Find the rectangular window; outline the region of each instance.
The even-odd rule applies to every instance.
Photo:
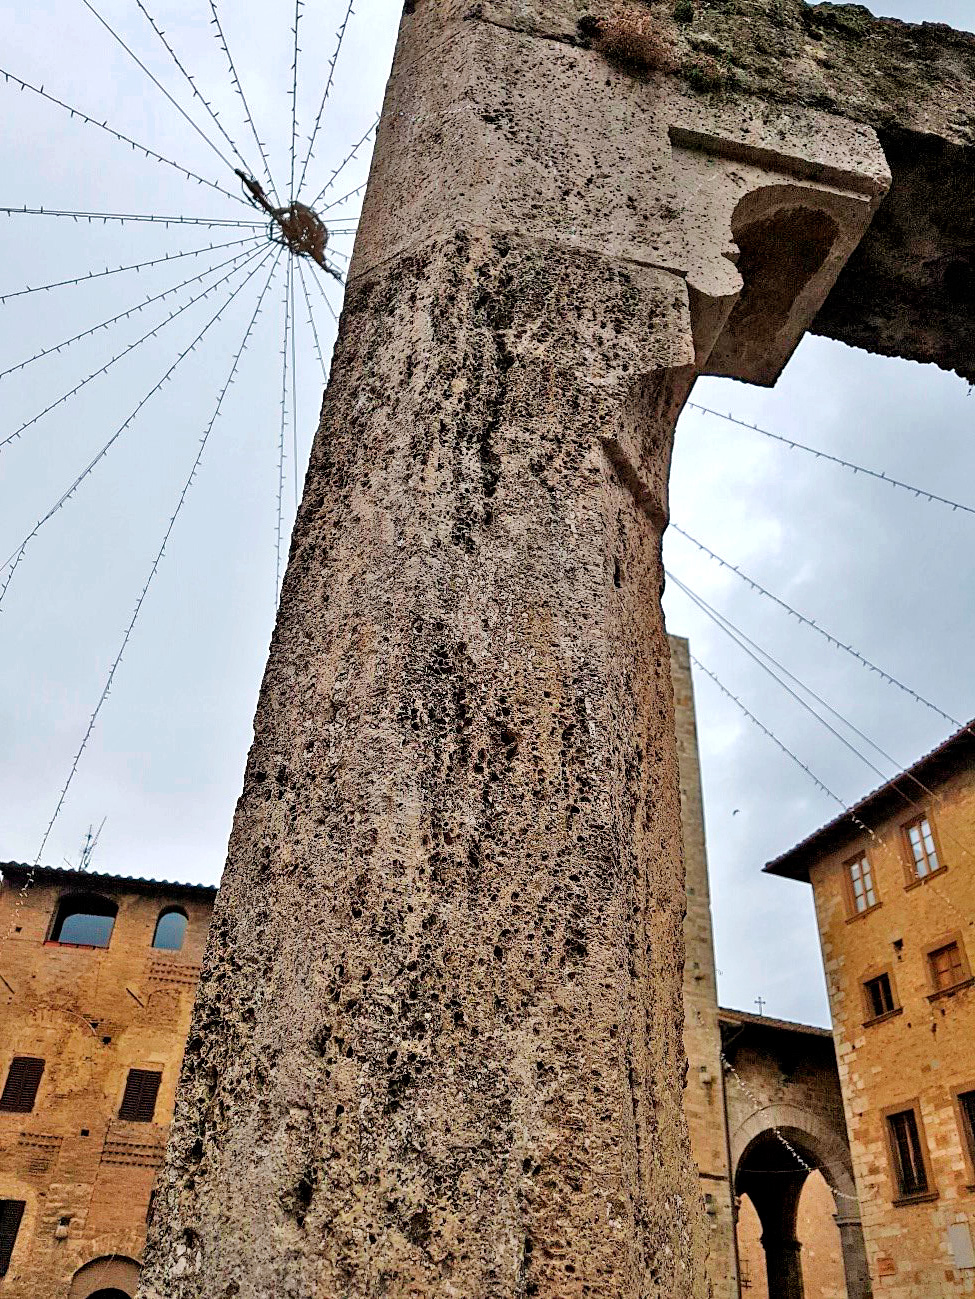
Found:
[[[905,831],[911,852],[913,872],[917,879],[921,879],[939,870],[940,866],[930,824],[927,816],[923,816],[905,827]]]
[[[899,1196],[906,1197],[925,1193],[929,1189],[916,1117],[912,1109],[887,1116],[892,1156],[896,1175]]]
[[[25,1202],[12,1200],[0,1200],[0,1278],[4,1277],[8,1270],[25,1208]]]
[[[895,1006],[889,976],[882,974],[865,982],[864,986],[868,1009],[869,1018],[877,1018],[894,1010]]]
[[[873,881],[871,868],[867,857],[863,855],[854,859],[847,863],[851,887],[851,893],[854,910],[858,913],[863,912],[877,904],[877,899]]]
[[[936,990],[940,991],[954,987],[965,979],[965,971],[961,952],[957,942],[951,942],[929,953],[928,958],[933,983]]]
[[[40,1082],[44,1069],[44,1063],[42,1059],[26,1057],[15,1057],[12,1062],[0,1098],[0,1112],[28,1113],[32,1111]]]
[[[131,1069],[128,1075],[124,1093],[119,1112],[119,1119],[137,1122],[151,1122],[154,1115],[157,1096],[162,1076],[160,1072],[136,1069]]]
[[[963,1137],[971,1160],[975,1163],[975,1091],[969,1091],[958,1095],[958,1102],[962,1117]]]

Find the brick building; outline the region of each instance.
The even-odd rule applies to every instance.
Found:
[[[215,889],[9,864],[0,889],[0,1006],[0,1299],[124,1299],[135,1294],[153,1178],[161,1161]],[[745,1217],[760,1180],[753,1155],[776,1145],[770,1122],[787,1122],[793,1139],[817,1161],[828,1150],[836,1167],[824,1170],[835,1183],[845,1141],[829,1035],[821,1030],[718,1009],[701,789],[688,643],[671,637],[686,878],[685,1042],[689,1059],[685,1106],[705,1210],[698,1228],[708,1234],[709,1278],[715,1299],[740,1299],[736,1235],[736,1185],[746,1178]],[[821,1299],[847,1299],[832,1196],[821,1179],[801,1194],[799,1225],[788,1239],[804,1248],[801,1267],[808,1295]],[[757,1234],[745,1232],[750,1271],[744,1295],[766,1298],[764,1258]],[[785,1058],[815,1060],[816,1078],[799,1087],[794,1068],[782,1070]],[[721,1057],[725,1049],[749,1091],[729,1091]]]
[[[151,1186],[162,1157],[214,893],[213,889],[40,868],[5,865],[0,893],[0,1088],[0,1296],[9,1299],[122,1299],[135,1293]]]
[[[939,1299],[975,1293],[975,1054],[975,868],[975,728],[965,728],[844,814],[768,865],[767,872],[812,884],[829,994],[842,1090],[874,1292],[890,1299]]]

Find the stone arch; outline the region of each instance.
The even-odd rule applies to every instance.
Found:
[[[68,1294],[68,1299],[94,1299],[105,1294],[112,1295],[119,1293],[129,1299],[134,1299],[140,1275],[140,1265],[133,1259],[120,1255],[111,1255],[89,1261],[74,1274]]]
[[[787,1153],[787,1149],[775,1134],[776,1130],[795,1148],[806,1163],[822,1172],[836,1199],[838,1211],[857,1197],[850,1152],[845,1133],[838,1133],[820,1114],[790,1103],[778,1103],[755,1109],[730,1135],[732,1167],[736,1178],[749,1152],[759,1142],[770,1138]]]
[[[769,1299],[803,1299],[804,1292],[797,1224],[799,1201],[811,1169],[821,1172],[833,1194],[849,1299],[865,1299],[870,1293],[851,1157],[846,1140],[822,1115],[794,1104],[778,1103],[755,1109],[730,1135],[735,1194],[748,1197],[760,1220],[768,1281]]]

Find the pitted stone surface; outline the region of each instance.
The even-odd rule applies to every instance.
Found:
[[[542,1296],[689,1295],[689,1229],[697,1197],[681,1105],[680,1016],[683,900],[669,658],[659,614],[659,528],[622,482],[594,432],[611,428],[662,514],[674,411],[689,377],[689,327],[683,282],[672,276],[463,236],[351,286],[292,556],[197,1010],[143,1291],[150,1296]],[[165,1259],[186,1231],[194,1243],[178,1276]],[[262,1224],[242,1250],[238,1223]]]

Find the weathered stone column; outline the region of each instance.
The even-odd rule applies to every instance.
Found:
[[[847,1299],[872,1299],[872,1286],[870,1278],[861,1218],[844,1212],[838,1212],[834,1217],[839,1230],[847,1293]]]
[[[767,1231],[762,1234],[762,1243],[765,1252],[769,1299],[804,1299],[804,1289],[801,1262],[801,1243],[793,1237]]]
[[[460,235],[351,286],[302,508],[190,1041],[168,1175],[160,1193],[172,1206],[153,1240],[144,1294],[164,1296],[512,1296],[689,1294],[689,1156],[681,1108],[680,995],[682,889],[669,659],[660,612],[661,542],[673,421],[692,355],[684,284],[669,274],[547,254],[520,242]]]
[[[870,219],[886,174],[872,133],[824,131],[815,116],[711,108],[662,74],[636,78],[593,50],[496,22],[454,0],[409,4],[387,99],[319,432],[315,442],[189,1042],[166,1167],[159,1185],[141,1293],[148,1299],[528,1299],[686,1299],[704,1272],[690,1245],[698,1198],[682,1112],[681,983],[683,891],[669,659],[659,602],[672,428],[695,372],[719,345],[717,368],[771,382]],[[728,257],[738,213],[760,291],[735,318],[742,278]]]

